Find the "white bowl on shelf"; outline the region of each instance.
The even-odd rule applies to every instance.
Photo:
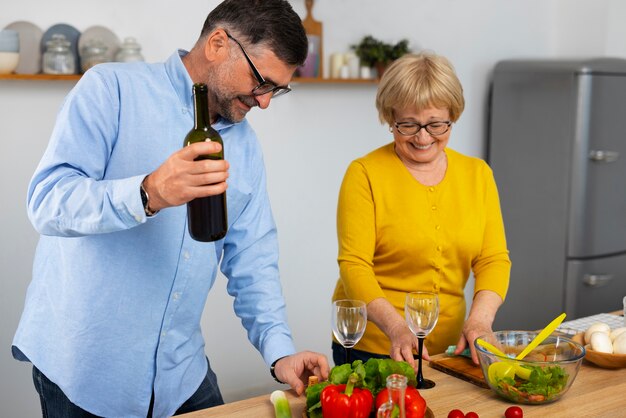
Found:
[[[10,74],[14,72],[18,65],[19,61],[19,52],[0,52],[0,74]]]

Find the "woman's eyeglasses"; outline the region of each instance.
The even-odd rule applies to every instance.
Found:
[[[401,135],[408,136],[413,136],[418,134],[421,129],[425,129],[430,135],[435,136],[441,135],[447,132],[452,122],[450,121],[435,121],[422,125],[418,123],[410,122],[405,122],[395,123],[394,125],[397,130]]]

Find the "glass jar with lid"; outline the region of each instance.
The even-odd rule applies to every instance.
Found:
[[[76,70],[76,64],[73,53],[70,50],[70,43],[63,34],[53,34],[50,40],[46,42],[46,50],[43,55],[43,72],[47,74],[74,74]]]
[[[131,62],[144,61],[144,58],[141,53],[141,47],[134,37],[126,37],[121,45],[119,50],[116,55],[115,60],[118,62]]]
[[[95,38],[90,40],[82,47],[81,52],[81,68],[83,72],[85,72],[92,67],[98,64],[103,63],[109,61],[107,54],[108,47],[104,43],[103,41],[97,38]]]

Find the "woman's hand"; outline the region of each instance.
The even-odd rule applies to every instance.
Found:
[[[497,311],[503,301],[499,295],[492,291],[486,290],[482,290],[475,295],[468,317],[463,326],[462,333],[456,346],[455,355],[459,355],[465,348],[469,347],[471,353],[472,361],[477,365],[480,363],[474,346],[474,340],[481,336],[492,332],[492,325]]]
[[[390,340],[391,344],[391,349],[389,354],[392,359],[399,361],[405,361],[411,365],[415,370],[418,366],[414,358],[414,353],[418,351],[418,339],[410,330],[405,320],[396,310],[386,298],[377,298],[367,304],[368,315],[368,319],[378,326],[387,336]],[[427,360],[431,359],[425,346],[423,349],[423,358]]]
[[[390,358],[399,361],[405,361],[411,365],[416,370],[418,365],[414,358],[414,352],[418,352],[418,346],[419,342],[417,338],[405,323],[399,324],[391,329],[387,335],[391,342]],[[426,345],[423,348],[423,359],[428,360],[430,359]]]

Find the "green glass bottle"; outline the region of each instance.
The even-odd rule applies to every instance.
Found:
[[[188,229],[191,237],[196,240],[206,242],[215,241],[225,237],[227,230],[226,192],[218,195],[197,198],[187,203],[188,223]],[[220,160],[224,158],[222,138],[216,130],[210,126],[207,87],[205,83],[197,83],[193,85],[194,109],[194,128],[185,136],[184,146],[199,142],[210,141],[219,142],[222,146],[222,150],[218,153],[200,156],[196,160],[203,159]]]

